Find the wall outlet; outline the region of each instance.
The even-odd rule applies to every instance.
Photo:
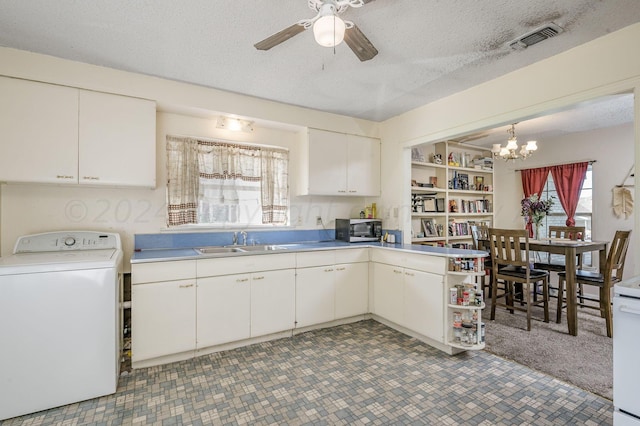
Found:
[[[317,216],[316,219],[316,225],[323,225],[321,216]]]

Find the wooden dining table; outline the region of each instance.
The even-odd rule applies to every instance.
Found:
[[[567,321],[569,334],[576,336],[578,332],[577,309],[576,257],[577,255],[589,252],[599,252],[599,267],[604,268],[606,262],[607,242],[591,241],[576,241],[564,239],[547,239],[535,240],[529,239],[529,250],[533,251],[564,255],[565,259],[567,311]],[[563,297],[559,293],[557,297]],[[560,302],[559,307],[563,305]]]
[[[567,308],[567,321],[569,334],[576,336],[578,332],[577,309],[577,293],[576,270],[576,264],[575,260],[577,255],[589,252],[599,252],[599,267],[603,269],[606,262],[607,250],[607,242],[595,241],[577,241],[565,239],[547,239],[536,240],[529,239],[529,251],[544,252],[552,254],[565,255],[566,290]],[[482,239],[478,241],[479,247],[482,249],[489,246],[489,240]],[[562,304],[558,303],[561,309]],[[559,293],[558,297],[563,297]]]

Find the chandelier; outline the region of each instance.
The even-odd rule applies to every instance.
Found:
[[[529,141],[518,150],[517,139],[515,133],[515,122],[507,131],[509,134],[509,138],[505,147],[502,147],[501,144],[493,144],[491,151],[494,158],[500,158],[506,161],[510,160],[523,159],[530,157],[537,148],[537,141]]]

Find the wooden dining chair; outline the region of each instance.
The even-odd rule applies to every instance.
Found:
[[[575,241],[579,240],[584,241],[586,232],[586,228],[583,226],[548,226],[548,237],[551,239],[565,239]],[[565,271],[565,260],[563,255],[560,259],[552,259],[552,255],[549,253],[545,253],[546,257],[546,261],[534,263],[534,268],[558,273]],[[557,287],[554,287],[550,282],[549,286],[550,298],[557,298],[559,292]],[[578,255],[576,261],[576,268],[579,269],[582,267],[582,255]],[[578,294],[581,298],[583,292],[583,288],[580,284],[578,287]],[[555,296],[551,294],[553,290],[556,290]],[[536,295],[534,293],[534,300]]]
[[[531,310],[533,306],[542,306],[544,311],[544,322],[549,322],[548,297],[548,272],[529,268],[529,239],[527,230],[520,230],[489,228],[488,232],[492,265],[492,291],[491,320],[495,320],[495,311],[497,306],[505,307],[511,311],[517,310],[526,312],[527,324],[527,331],[531,330]],[[542,300],[536,302],[532,298],[532,292],[538,283],[542,286]],[[499,281],[505,282],[504,290],[499,294]],[[519,284],[521,291],[519,295],[514,284]],[[514,304],[517,299],[522,305]],[[503,298],[504,302],[497,302]]]
[[[605,318],[606,324],[607,336],[612,338],[612,322],[611,291],[614,284],[622,280],[626,256],[630,239],[630,235],[631,231],[616,231],[608,253],[605,265],[600,265],[600,272],[593,272],[582,269],[576,271],[576,283],[588,286],[593,286],[599,289],[598,296],[592,296],[585,293],[582,294],[582,300],[578,299],[578,305],[585,308],[598,309],[602,317]],[[562,272],[558,274],[559,278],[559,290],[557,312],[557,322],[561,322],[563,303],[567,299],[562,297],[566,280],[566,273]],[[597,302],[597,305],[589,304],[588,301]]]
[[[489,252],[488,241],[488,227],[485,225],[470,225],[473,245],[473,249],[483,251]],[[480,287],[483,291],[484,295],[490,296],[491,292],[491,274],[492,266],[491,257],[486,257],[484,263],[485,271],[485,275],[480,277]]]

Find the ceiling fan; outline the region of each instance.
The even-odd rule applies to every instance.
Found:
[[[361,7],[374,0],[308,0],[308,7],[317,12],[316,16],[310,19],[303,19],[283,30],[270,36],[254,45],[258,50],[268,50],[307,29],[313,27],[315,40],[321,45],[327,47],[332,47],[339,44],[344,40],[345,42],[361,61],[370,60],[378,54],[377,50],[368,39],[353,22],[343,20],[338,16],[350,7],[356,8]]]

